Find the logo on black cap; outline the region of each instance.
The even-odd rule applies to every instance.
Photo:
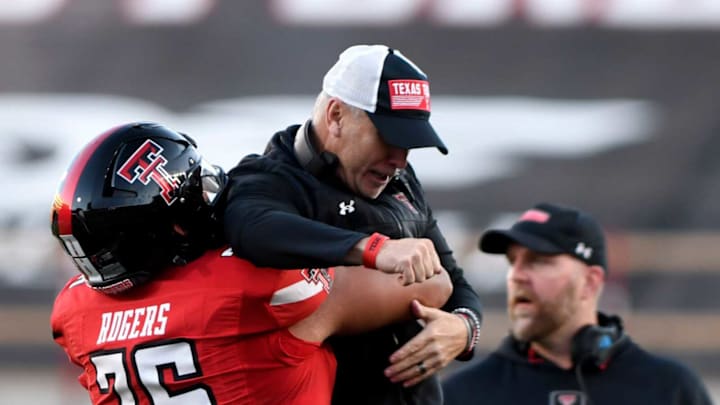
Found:
[[[548,254],[569,254],[590,265],[598,265],[607,271],[604,234],[600,226],[591,216],[576,209],[547,203],[541,203],[522,214],[516,223],[508,230],[490,230],[484,233],[480,241],[480,249],[486,253],[505,254],[510,244],[516,243],[536,252]]]
[[[435,131],[429,121],[431,109],[429,78],[422,70],[399,51],[383,45],[356,45],[350,47],[341,53],[337,61],[325,75],[323,81],[323,91],[330,96],[336,97],[345,103],[364,110],[386,144],[405,149],[435,147],[444,154],[448,154],[448,149]]]

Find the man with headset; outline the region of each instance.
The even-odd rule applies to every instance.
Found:
[[[641,348],[624,334],[620,318],[598,312],[598,303],[607,273],[605,241],[602,229],[589,215],[574,209],[542,202],[524,213],[509,230],[488,230],[480,239],[480,249],[486,253],[505,254],[510,265],[507,277],[507,302],[512,332],[489,357],[448,377],[443,384],[446,404],[549,404],[553,405],[650,404],[702,405],[711,404],[707,391],[696,375],[679,363],[650,354]]]

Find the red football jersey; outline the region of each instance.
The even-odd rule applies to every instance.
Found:
[[[211,251],[188,265],[163,271],[149,282],[118,295],[107,295],[90,289],[81,277],[73,277],[60,292],[54,304],[51,321],[55,341],[64,348],[71,361],[83,368],[79,381],[89,392],[93,404],[312,404],[329,404],[336,368],[335,358],[327,345],[303,341],[293,336],[286,328],[312,313],[326,298],[334,276],[333,269],[280,270],[256,267],[225,250]]]

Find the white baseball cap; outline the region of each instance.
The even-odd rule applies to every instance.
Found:
[[[428,147],[437,147],[443,154],[447,154],[448,150],[429,122],[431,108],[429,82],[425,73],[398,51],[383,45],[356,45],[348,48],[340,54],[338,60],[325,75],[323,81],[323,91],[329,95],[338,98],[347,104],[365,110],[384,141],[390,145],[405,149]]]

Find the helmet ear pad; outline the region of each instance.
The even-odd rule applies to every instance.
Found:
[[[190,138],[155,123],[133,123],[115,128],[99,136],[83,149],[68,170],[68,174],[60,186],[53,205],[51,229],[73,259],[91,287],[110,293],[119,292],[145,281],[155,273],[175,264],[193,259],[207,247],[208,234],[213,228],[209,204],[205,201],[199,175],[202,158]]]

